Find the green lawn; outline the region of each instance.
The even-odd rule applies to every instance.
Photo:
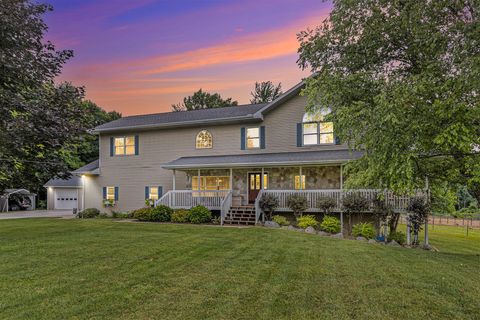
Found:
[[[94,220],[30,219],[0,221],[0,319],[260,319],[480,319],[480,232],[472,233],[467,239],[453,228],[437,227],[431,234],[431,241],[441,252],[396,248],[328,238],[286,230],[257,228],[226,228],[203,226],[149,224]]]

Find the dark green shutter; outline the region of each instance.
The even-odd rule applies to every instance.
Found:
[[[245,134],[245,129],[243,126],[241,129],[241,150],[245,150],[245,141],[246,143],[245,139],[246,141]]]
[[[113,197],[115,197],[115,201],[118,201],[119,197],[119,187],[114,187],[115,196]]]
[[[107,197],[107,188],[105,187],[103,187],[103,199],[105,200]]]
[[[297,147],[302,147],[303,143],[302,139],[303,133],[303,123],[297,123]]]
[[[110,156],[114,156],[114,137],[110,137]]]
[[[145,199],[149,199],[149,189],[150,189],[147,185],[145,188]]]
[[[134,138],[135,144],[135,155],[139,155],[139,136],[137,135],[135,135],[135,140]]]
[[[158,199],[160,199],[163,195],[163,188],[162,186],[158,186]]]
[[[260,129],[260,147],[261,149],[265,149],[265,126],[261,126]]]

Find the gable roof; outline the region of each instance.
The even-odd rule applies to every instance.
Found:
[[[122,118],[97,126],[92,132],[98,134],[104,132],[134,130],[144,130],[160,128],[182,127],[191,126],[202,124],[220,124],[245,122],[262,121],[264,115],[290,99],[298,95],[305,85],[303,80],[297,84],[272,102],[263,104],[251,104],[219,108],[206,109],[176,112],[170,112],[122,117]]]
[[[95,174],[99,174],[99,160],[97,159],[73,171],[72,170],[72,174]]]
[[[79,176],[73,175],[70,178],[66,179],[54,178],[49,180],[44,186],[45,187],[80,187],[82,186],[81,179]]]
[[[215,123],[223,123],[236,122],[244,120],[256,120],[253,115],[268,104],[251,104],[249,105],[244,105],[227,107],[175,112],[171,112],[152,114],[123,117],[117,120],[98,126],[94,130],[95,133],[133,129],[144,129],[188,126],[198,124],[205,124],[210,122]]]

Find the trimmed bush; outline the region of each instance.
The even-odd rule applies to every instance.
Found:
[[[326,214],[330,213],[332,209],[334,209],[337,204],[335,199],[330,197],[319,197],[316,202],[318,208],[324,212]]]
[[[132,213],[130,212],[117,212],[113,211],[112,214],[112,218],[119,219],[127,219],[132,218]]]
[[[318,225],[318,221],[317,221],[315,216],[313,215],[305,215],[297,219],[297,223],[298,227],[305,229],[306,228],[312,226],[310,227],[316,228]]]
[[[171,216],[171,221],[177,223],[184,223],[188,222],[188,214],[189,216],[188,210],[182,209],[176,209],[178,210],[174,210],[173,214]]]
[[[343,198],[342,203],[343,208],[345,212],[346,213],[350,215],[353,214],[362,213],[368,210],[370,204],[368,200],[368,199],[357,193],[353,192],[354,193],[349,193]]]
[[[270,220],[272,217],[272,215],[279,205],[279,202],[278,197],[274,196],[276,195],[265,193],[267,194],[263,194],[259,201],[259,205],[261,210],[265,213],[267,220]]]
[[[150,221],[165,222],[167,222],[171,220],[171,216],[174,210],[167,206],[163,205],[158,206],[151,209],[150,217]]]
[[[375,227],[370,223],[358,223],[353,226],[352,231],[352,235],[356,237],[363,237],[368,239],[372,239],[375,238],[376,234]]]
[[[272,217],[272,221],[273,221],[277,223],[281,226],[285,226],[290,224],[289,223],[285,216],[276,215]]]
[[[211,222],[212,218],[212,214],[210,210],[204,206],[200,205],[191,208],[188,212],[188,221],[195,224]]]
[[[296,194],[295,194],[287,198],[287,206],[292,210],[294,214],[297,218],[302,215],[304,211],[308,208],[308,202],[306,197],[302,195]]]
[[[78,217],[81,218],[95,218],[100,215],[100,211],[98,209],[94,208],[88,208],[78,213]]]
[[[341,224],[339,219],[335,217],[331,216],[324,216],[324,217],[320,225],[320,229],[323,231],[334,234],[339,233],[341,230]]]
[[[390,241],[395,241],[400,244],[403,245],[405,242],[406,244],[406,236],[403,232],[399,231],[393,231],[395,232],[390,232],[387,239],[390,243]]]
[[[132,213],[134,218],[141,221],[150,221],[152,208],[148,207],[144,207],[136,210]]]

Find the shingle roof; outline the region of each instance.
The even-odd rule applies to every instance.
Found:
[[[96,127],[94,132],[101,132],[125,129],[159,127],[187,125],[200,122],[203,123],[210,122],[233,121],[253,119],[255,113],[268,104],[251,104],[246,105],[218,108],[197,110],[177,112],[171,112],[123,117],[119,119]]]
[[[82,187],[81,178],[75,175],[73,175],[68,179],[61,179],[59,178],[51,179],[43,186],[48,187]]]
[[[222,167],[240,166],[247,167],[265,165],[281,165],[330,164],[338,164],[357,159],[363,155],[363,151],[352,151],[344,149],[328,150],[315,151],[295,152],[273,153],[235,155],[214,156],[182,157],[161,166],[168,169],[195,168]]]
[[[84,166],[73,171],[71,172],[74,174],[89,174],[87,173],[93,174],[97,174],[98,172],[99,165],[99,161],[98,159],[93,161],[92,162],[85,165]]]

